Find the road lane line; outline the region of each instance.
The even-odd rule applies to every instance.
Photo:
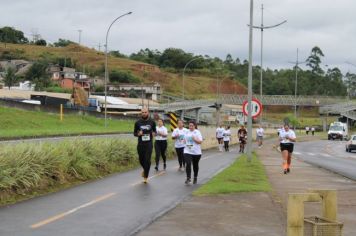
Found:
[[[307,155],[314,156],[317,154],[311,153],[308,152]]]
[[[302,155],[301,154],[300,152],[294,152],[294,154],[298,155]]]
[[[58,220],[67,216],[74,213],[79,210],[85,208],[112,197],[113,196],[117,194],[115,193],[111,193],[98,197],[91,201],[82,205],[65,212],[62,213],[46,219],[30,226],[30,228],[35,229],[39,228],[43,226]]]
[[[165,172],[167,171],[160,171],[160,172],[148,178],[148,180],[152,179],[156,177],[161,176],[167,173]],[[142,181],[137,182],[130,185],[132,186],[135,186],[140,184],[144,182]]]

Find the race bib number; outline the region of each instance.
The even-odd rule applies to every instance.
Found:
[[[150,141],[150,135],[145,134],[145,135],[142,136],[142,141]]]

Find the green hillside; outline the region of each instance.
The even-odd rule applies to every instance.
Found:
[[[80,46],[76,44],[71,44],[66,47],[51,47],[23,44],[5,44],[1,44],[0,49],[0,57],[3,60],[8,58],[15,59],[24,59],[34,61],[41,59],[46,59],[54,61],[58,58],[69,58],[75,62],[77,68],[81,70],[84,68],[86,73],[91,74],[103,74],[104,63],[105,59],[105,54],[96,50]],[[174,95],[182,95],[182,78],[181,73],[171,73],[158,68],[152,71],[143,68],[137,65],[149,65],[144,63],[124,58],[110,56],[108,64],[110,70],[118,70],[130,72],[144,82],[158,82],[162,85],[164,92]],[[216,96],[217,86],[217,77],[209,77],[197,74],[186,74],[185,79],[185,92],[187,97],[195,98],[212,97]],[[245,93],[247,88],[237,82],[227,78],[219,78],[221,85],[219,85],[221,93]]]

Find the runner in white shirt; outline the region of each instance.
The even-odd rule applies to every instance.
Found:
[[[155,160],[156,164],[155,169],[157,172],[159,169],[159,161],[161,156],[162,156],[163,162],[163,168],[165,171],[166,167],[166,157],[167,143],[167,139],[168,133],[167,129],[163,124],[163,120],[161,119],[158,120],[158,125],[156,128],[157,133],[156,131],[155,146],[155,151],[156,155]]]
[[[182,171],[183,169],[181,168],[185,168],[184,152],[185,142],[185,133],[189,130],[185,128],[184,129],[184,124],[182,120],[178,120],[178,127],[173,131],[172,135],[172,139],[175,140],[175,148],[177,155],[179,164],[179,168],[178,170]]]
[[[290,169],[292,154],[294,148],[294,144],[292,143],[296,142],[296,136],[294,132],[294,131],[289,128],[289,125],[285,124],[287,125],[284,125],[284,130],[282,130],[279,136],[281,153],[282,153],[283,163],[283,168],[284,174],[286,174],[290,172]]]
[[[223,134],[225,130],[222,126],[221,123],[218,128],[216,130],[216,137],[218,141],[218,145],[219,151],[223,151]]]
[[[224,147],[226,152],[229,152],[229,143],[231,140],[231,133],[230,126],[227,126],[225,130],[224,131],[223,135]]]
[[[198,183],[197,182],[198,173],[199,169],[199,162],[202,154],[201,147],[201,143],[203,142],[203,138],[199,130],[196,129],[196,125],[195,121],[189,121],[189,130],[186,132],[185,137],[185,141],[186,145],[184,149],[184,156],[186,164],[186,174],[187,178],[185,182],[187,185],[191,183],[191,165],[193,165],[194,178],[193,183],[194,184]]]
[[[262,127],[261,123],[259,126],[260,127],[256,129],[256,138],[258,145],[259,148],[261,148],[263,144],[264,130]]]

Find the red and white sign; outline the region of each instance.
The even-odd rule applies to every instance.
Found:
[[[261,114],[262,110],[262,103],[258,100],[254,98],[253,98],[251,102],[251,112],[252,118],[256,118],[257,117]],[[248,113],[248,101],[244,101],[242,106],[243,110],[243,112],[247,117]]]

